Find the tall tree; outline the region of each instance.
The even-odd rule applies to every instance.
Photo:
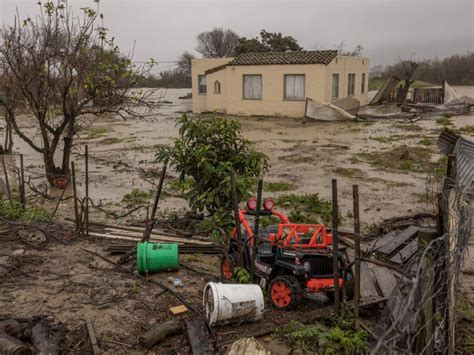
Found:
[[[0,153],[12,154],[13,148],[13,128],[12,123],[15,118],[17,110],[21,103],[21,96],[16,88],[11,86],[8,80],[8,69],[4,67],[1,58],[0,60],[0,112],[3,116],[5,123],[5,135],[3,144],[0,144]]]
[[[196,58],[195,57],[192,53],[185,51],[180,56],[178,60],[178,69],[183,73],[190,76],[191,74],[191,70],[192,66],[191,61]]]
[[[197,36],[197,40],[198,44],[195,50],[204,56],[202,57],[210,58],[229,57],[234,55],[234,49],[239,41],[239,37],[236,33],[229,29],[218,28],[214,28],[213,30],[201,33]]]
[[[18,90],[26,107],[33,115],[36,132],[25,130],[15,117],[11,122],[13,129],[17,135],[30,145],[32,149],[42,154],[48,181],[53,186],[57,178],[67,177],[70,172],[69,168],[74,136],[85,121],[81,119],[91,115],[98,115],[108,112],[114,112],[122,116],[139,115],[137,107],[150,107],[154,104],[146,99],[151,92],[131,91],[146,68],[138,68],[133,65],[131,59],[121,55],[117,46],[107,36],[107,31],[101,24],[103,17],[98,6],[94,9],[89,7],[82,8],[82,16],[78,17],[62,2],[48,1],[41,5],[41,15],[21,21],[17,17],[13,26],[5,27],[0,31],[0,57],[9,74],[5,79],[10,87]],[[55,155],[62,150],[62,157],[60,167],[55,164]],[[39,131],[40,140],[36,135]]]
[[[284,36],[278,32],[271,33],[264,30],[260,31],[260,37],[252,38],[248,39],[244,37],[240,38],[238,44],[235,48],[235,54],[238,55],[246,53],[265,52],[277,52],[296,51],[300,51],[304,49],[298,44],[296,39],[290,36]]]

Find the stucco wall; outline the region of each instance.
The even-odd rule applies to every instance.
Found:
[[[367,105],[367,98],[369,74],[369,60],[366,58],[361,58],[342,56],[338,55],[327,67],[326,79],[328,84],[325,91],[325,101],[329,103],[332,99],[332,75],[335,73],[339,73],[339,98],[344,98],[348,96],[348,73],[355,73],[355,92],[353,97],[357,99],[361,102],[361,105]],[[365,73],[365,92],[361,93],[362,74]]]
[[[230,66],[207,75],[207,95],[198,95],[198,75],[203,74],[207,70],[228,62],[232,58],[208,59],[193,60],[192,78],[193,102],[193,112],[214,111],[238,115],[259,115],[303,117],[305,109],[305,101],[284,100],[284,74],[305,74],[305,96],[317,101],[331,102],[332,98],[332,73],[339,73],[340,77],[339,86],[339,98],[347,97],[348,73],[355,73],[355,93],[354,97],[361,101],[361,105],[365,105],[367,101],[368,77],[368,59],[339,56],[328,65],[266,65],[244,66]],[[243,99],[243,78],[244,74],[258,74],[262,76],[262,100],[251,100]],[[361,93],[361,85],[362,73],[366,73],[365,93]],[[214,84],[217,79],[221,84],[221,94],[214,93]]]
[[[211,69],[220,65],[225,64],[232,60],[234,58],[204,58],[202,59],[193,59],[192,62],[192,108],[193,112],[200,112],[207,111],[207,96],[211,92],[213,92],[213,88],[212,83],[210,86],[210,81],[207,77],[207,95],[200,94],[199,95],[198,88],[198,75],[204,75],[205,71]]]

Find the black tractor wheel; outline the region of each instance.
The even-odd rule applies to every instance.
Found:
[[[276,309],[283,310],[291,310],[296,308],[300,302],[302,298],[302,292],[301,287],[298,281],[295,277],[291,276],[279,276],[274,278],[271,282],[269,286],[269,294],[270,300],[272,304]]]
[[[235,263],[233,257],[229,255],[222,257],[220,269],[221,273],[221,277],[226,281],[230,281],[234,276],[234,269]]]

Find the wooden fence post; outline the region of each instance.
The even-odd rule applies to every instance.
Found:
[[[77,193],[76,177],[75,170],[75,165],[73,160],[71,163],[71,165],[72,185],[73,189],[74,207],[75,217],[76,231],[75,231],[78,236],[81,231],[81,222],[79,216],[78,200]]]
[[[86,237],[89,237],[89,181],[88,172],[89,174],[88,167],[88,145],[85,145],[85,206],[84,210],[85,214],[85,229]]]
[[[339,313],[340,309],[339,284],[339,278],[338,255],[338,221],[337,188],[337,179],[332,179],[332,225],[333,247],[333,265],[334,287],[334,304],[336,313]]]
[[[359,204],[359,200],[358,185],[353,185],[353,213],[354,223],[355,245],[355,269],[354,302],[354,308],[355,318],[358,319],[359,317],[360,295],[360,275],[361,261],[360,238],[360,223]]]
[[[24,168],[24,158],[23,154],[20,154],[20,181],[21,179],[20,188],[20,198],[23,209],[24,208],[26,207],[25,187]]]
[[[4,156],[2,154],[2,166],[4,171],[4,175],[7,192],[8,198],[9,198],[10,206],[13,207],[12,195],[10,186],[9,181],[7,166],[5,162]]]

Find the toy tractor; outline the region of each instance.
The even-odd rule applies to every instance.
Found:
[[[251,271],[253,247],[255,242],[257,251],[255,257],[254,276],[260,279],[260,284],[263,289],[268,288],[269,297],[272,304],[275,308],[283,310],[290,310],[295,308],[303,297],[311,299],[325,299],[334,297],[334,289],[332,235],[327,232],[324,224],[304,224],[290,223],[289,219],[282,213],[274,209],[274,203],[270,198],[264,201],[264,209],[259,211],[260,216],[277,216],[280,224],[271,226],[262,229],[257,238],[253,235],[253,231],[246,217],[256,214],[257,203],[255,199],[250,199],[247,204],[248,210],[239,210],[240,223],[243,228],[242,238],[244,243],[243,254],[243,262],[246,269]],[[234,270],[238,256],[239,244],[237,240],[237,232],[234,228],[232,237],[229,242],[227,254],[221,262],[221,276],[228,281],[234,277]],[[343,288],[343,270],[348,270],[345,285],[348,298],[353,298],[353,281],[345,248],[339,248],[338,253],[339,291]]]

